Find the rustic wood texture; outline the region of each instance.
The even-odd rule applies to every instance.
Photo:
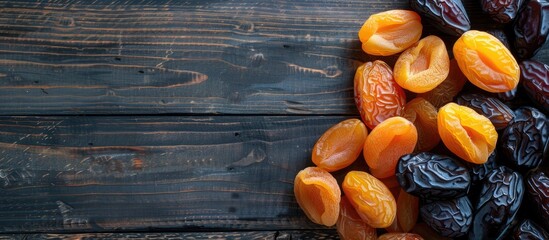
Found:
[[[311,146],[324,131],[345,117],[266,117],[260,116],[238,117],[225,116],[209,117],[100,117],[0,117],[0,232],[97,231],[120,231],[169,228],[210,230],[215,229],[268,230],[287,229],[323,229],[305,219],[293,196],[293,180],[298,170],[310,165]]]
[[[364,20],[372,13],[395,8],[407,8],[407,1],[400,0],[384,1],[373,0],[275,1],[246,0],[242,1],[165,1],[139,0],[117,1],[0,1],[0,112],[5,115],[70,114],[228,113],[233,114],[356,114],[352,98],[352,79],[356,68],[361,62],[374,59],[361,52],[357,32]],[[495,27],[483,18],[476,1],[466,0],[474,28]],[[538,54],[544,62],[549,62],[548,48]],[[426,27],[426,34],[432,33],[432,28]],[[395,58],[384,58],[391,63]]]
[[[260,231],[238,232],[200,232],[156,233],[92,233],[70,234],[10,234],[0,235],[0,240],[35,240],[60,239],[75,240],[110,239],[115,240],[122,239],[156,239],[161,240],[165,239],[172,240],[187,240],[204,239],[251,240],[255,239],[260,240],[293,240],[291,239],[314,240],[322,239],[324,240],[339,239],[335,230],[303,230],[299,231]]]

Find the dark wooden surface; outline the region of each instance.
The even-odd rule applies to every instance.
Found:
[[[334,230],[321,227],[308,221],[295,202],[293,195],[293,179],[298,170],[310,165],[310,151],[317,138],[334,123],[357,115],[352,96],[352,80],[355,68],[362,62],[377,59],[362,52],[356,33],[369,14],[389,9],[407,8],[407,1],[402,0],[242,1],[201,0],[190,1],[124,0],[120,1],[0,1],[0,233],[0,239],[100,239],[104,238],[233,239],[332,239],[338,237]],[[476,1],[466,0],[474,29],[500,28],[482,17]],[[547,46],[536,57],[549,64],[549,50]],[[435,33],[426,22],[426,34]],[[449,49],[454,39],[445,36]],[[381,58],[392,64],[395,57]]]

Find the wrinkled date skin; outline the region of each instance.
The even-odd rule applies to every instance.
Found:
[[[524,1],[525,0],[481,0],[482,10],[490,16],[492,20],[501,23],[507,23],[513,20],[517,15],[520,8]]]
[[[521,82],[524,89],[528,96],[535,102],[545,109],[546,112],[549,112],[549,66],[541,62],[534,60],[525,60],[519,64],[521,71]]]
[[[531,220],[529,219],[525,219],[519,224],[511,236],[513,240],[544,240],[549,239],[549,233],[546,232],[543,228],[536,224]]]
[[[545,223],[545,227],[548,228],[549,226],[549,174],[545,171],[539,170],[529,173],[526,180],[526,186],[528,193],[529,197],[535,202],[538,211]]]
[[[471,181],[468,169],[458,161],[446,156],[426,152],[415,154],[409,154],[405,155],[400,158],[397,166],[396,175],[402,188],[407,192],[413,195],[424,198],[453,198],[462,196],[466,194],[469,188]]]
[[[474,110],[478,113],[488,118],[492,123],[497,130],[504,129],[514,117],[514,112],[506,105],[498,99],[493,97],[489,97],[481,94],[465,94],[460,96],[455,100],[458,104],[466,106]]]
[[[544,44],[547,40],[549,33],[549,2],[545,0],[530,0],[524,6],[517,17],[514,27],[514,33],[515,37],[514,42],[514,48],[518,57],[518,58],[525,59],[532,58]]]
[[[461,0],[450,0],[446,1],[430,0],[410,0],[411,8],[434,22],[433,26],[444,32],[455,36],[459,36],[471,28],[469,18]]]
[[[498,167],[498,165],[496,159],[496,151],[494,151],[489,157],[486,163],[482,164],[478,164],[468,163],[467,164],[469,167],[469,171],[471,179],[471,183],[472,185],[476,185],[480,183],[492,170]]]
[[[548,120],[546,116],[535,108],[529,107],[521,107],[514,111],[516,116],[510,123],[507,128],[503,131],[499,148],[499,153],[502,155],[502,159],[511,166],[518,168],[521,172],[525,172],[530,169],[537,167],[542,163],[545,144],[549,137],[549,129]]]
[[[378,60],[371,62],[366,62],[357,69],[354,80],[354,96],[356,105],[364,123],[371,129],[388,118],[401,115],[402,110],[406,103],[406,96],[404,91],[396,82],[393,77],[392,69],[383,61]]]
[[[427,224],[441,236],[446,237],[450,237],[454,238],[466,235],[471,226],[473,218],[473,211],[471,203],[467,196],[464,196],[456,199],[434,201],[421,205],[420,212],[422,218]]]
[[[507,49],[511,49],[511,45],[508,37],[505,31],[501,29],[489,29],[491,30],[487,30],[486,32],[492,35],[502,42]]]
[[[485,178],[482,185],[478,202],[477,202],[472,226],[469,232],[469,239],[499,239],[505,235],[512,221],[513,221],[520,206],[524,195],[524,185],[522,177],[520,174],[505,166],[501,166],[491,172],[491,174]]]

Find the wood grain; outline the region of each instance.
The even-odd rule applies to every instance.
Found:
[[[335,230],[303,230],[299,231],[259,231],[237,232],[191,232],[149,233],[91,233],[69,234],[8,234],[0,235],[0,240],[18,240],[65,239],[76,240],[85,239],[89,240],[96,239],[111,239],[115,240],[122,239],[156,239],[161,240],[166,239],[175,240],[184,239],[188,240],[201,239],[229,239],[241,240],[239,239],[250,240],[254,239],[261,240],[288,240],[295,239],[309,240],[325,239],[323,240],[339,239],[339,238]]]
[[[310,160],[311,148],[321,134],[344,117],[276,117],[260,116],[238,117],[227,116],[209,117],[102,117],[0,117],[0,232],[117,231],[152,229],[193,229],[202,231],[219,229],[262,230],[321,229],[323,228],[308,221],[297,205],[293,196],[293,180],[298,170],[313,164]]]
[[[398,0],[384,1],[375,0],[269,1],[244,0],[238,1],[195,0],[191,1],[132,0],[122,1],[0,1],[0,115],[95,114],[150,114],[167,113],[192,114],[356,114],[352,96],[352,80],[356,67],[362,62],[377,59],[362,52],[357,36],[358,29],[370,14],[390,9],[408,8],[407,1]],[[484,18],[475,0],[465,0],[474,28],[486,29],[499,27]],[[543,61],[549,64],[549,51],[547,47],[537,55]],[[436,33],[426,21],[425,34]],[[383,58],[391,64],[395,58]],[[449,47],[454,39],[446,38]]]

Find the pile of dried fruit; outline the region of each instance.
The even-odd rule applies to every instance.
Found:
[[[297,202],[311,221],[326,226],[336,225],[342,239],[444,239],[448,238],[475,239],[549,239],[549,159],[549,121],[545,114],[549,113],[549,65],[531,59],[549,38],[549,2],[545,0],[519,0],[499,1],[481,0],[483,11],[496,22],[510,24],[513,29],[512,45],[508,43],[503,31],[488,32],[472,30],[464,7],[460,0],[439,1],[425,0],[410,0],[412,10],[392,10],[370,15],[358,33],[364,51],[368,54],[378,56],[400,55],[393,67],[380,60],[365,63],[357,69],[354,81],[355,100],[361,119],[348,119],[333,126],[322,135],[312,149],[312,162],[317,166],[305,168],[296,175],[294,191]],[[423,29],[421,17],[430,20],[445,33],[460,37],[454,42],[450,55],[443,40],[434,34],[421,38]],[[349,169],[340,185],[331,172],[347,169],[362,153],[367,167],[361,170]]]

